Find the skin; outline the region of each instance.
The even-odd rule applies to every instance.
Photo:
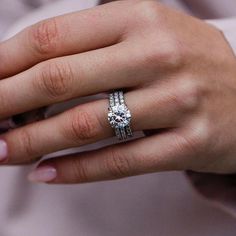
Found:
[[[2,78],[0,85],[0,117],[4,119],[10,116],[77,97],[85,96],[122,88],[126,91],[125,99],[133,117],[131,125],[134,131],[143,130],[147,135],[142,138],[123,143],[116,144],[97,150],[42,161],[34,172],[28,178],[33,181],[52,183],[78,183],[114,179],[147,173],[171,170],[190,170],[217,173],[232,173],[236,171],[236,108],[236,62],[234,54],[221,32],[212,26],[200,20],[176,11],[153,1],[128,0],[114,2],[83,11],[61,16],[41,22],[26,29],[7,41],[0,44],[0,74]],[[38,160],[43,155],[68,148],[81,146],[114,136],[114,132],[107,120],[108,99],[100,99],[76,107],[56,116],[15,129],[1,135],[0,139],[5,141],[7,146],[7,156],[1,165],[23,164]]]

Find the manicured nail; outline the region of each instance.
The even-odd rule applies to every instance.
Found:
[[[5,161],[7,158],[7,145],[5,141],[1,140],[0,141],[0,162]]]
[[[55,179],[57,175],[57,172],[55,168],[50,166],[41,166],[43,167],[39,167],[31,172],[28,176],[29,181],[34,182],[44,183],[49,182]]]

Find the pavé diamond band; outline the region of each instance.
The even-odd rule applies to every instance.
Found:
[[[119,140],[124,140],[128,138],[133,136],[132,131],[130,125],[131,119],[131,115],[130,111],[126,105],[124,99],[124,95],[123,91],[115,91],[109,94],[108,120],[111,125],[112,128],[114,128],[116,136],[117,136]]]

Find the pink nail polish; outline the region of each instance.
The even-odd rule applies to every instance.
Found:
[[[31,172],[28,176],[29,181],[34,182],[44,183],[49,182],[55,179],[57,175],[57,172],[55,168],[50,166],[41,166],[43,167],[39,167]]]
[[[7,147],[7,143],[5,141],[1,140],[0,141],[0,162],[1,162],[7,159],[7,152],[8,154]]]

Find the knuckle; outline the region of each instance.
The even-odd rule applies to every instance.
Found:
[[[27,162],[33,162],[35,154],[35,152],[33,146],[33,137],[31,133],[26,129],[21,129],[20,133],[19,134],[19,141],[22,151],[26,156]]]
[[[71,91],[73,87],[73,78],[74,78],[73,74],[72,69],[69,64],[69,63],[62,62],[58,62],[54,60],[55,61],[49,61],[41,66],[40,65],[39,72],[39,76],[37,76],[38,80],[35,80],[36,84],[36,88],[37,87],[50,98],[66,98],[71,95]]]
[[[29,30],[29,34],[30,42],[37,54],[41,55],[54,53],[53,52],[57,49],[58,42],[60,37],[59,35],[58,24],[56,18],[51,18],[38,23],[30,28]]]
[[[81,182],[88,182],[89,180],[88,170],[87,170],[86,166],[86,161],[83,159],[75,158],[77,159],[72,159],[72,164],[71,162],[73,176],[72,181],[76,183]]]
[[[209,123],[205,120],[201,119],[190,126],[184,135],[181,135],[181,138],[179,143],[182,148],[189,156],[193,156],[193,157],[197,156],[200,157],[200,156],[204,157],[204,155],[203,155],[208,148],[210,144],[210,138],[211,134],[210,127]]]
[[[140,23],[144,25],[152,25],[159,21],[161,11],[160,10],[160,4],[153,0],[149,0],[145,1],[138,1],[134,6],[134,12],[137,19],[139,19]]]
[[[216,139],[216,133],[215,128],[213,123],[212,125],[212,120],[206,119],[202,119],[190,127],[192,128],[186,135],[185,140],[187,140],[185,148],[190,152],[190,156],[196,157],[189,163],[190,165],[189,169],[197,171],[208,171],[206,172],[220,170],[222,162],[222,156],[225,155],[225,151],[224,140],[218,137]],[[219,144],[219,140],[221,140],[220,142]]]
[[[182,112],[189,112],[196,111],[200,105],[201,104],[202,96],[202,91],[200,87],[196,81],[188,78],[189,79],[187,79],[183,81],[177,81],[177,85],[175,87],[175,94],[173,95],[174,99],[175,106]]]
[[[188,154],[192,153],[196,153],[197,147],[198,146],[197,143],[199,142],[199,138],[198,140],[196,136],[195,138],[195,135],[191,134],[187,135],[184,136],[184,134],[181,139],[180,139],[178,143],[179,145],[179,149],[185,151],[183,152],[187,152]]]
[[[95,114],[81,109],[71,112],[69,119],[68,118],[69,125],[66,125],[65,130],[64,128],[65,136],[68,137],[68,138],[76,143],[85,143],[90,140],[96,139],[96,138],[99,134],[99,122],[98,122]]]
[[[127,155],[123,155],[123,153],[116,150],[114,149],[116,148],[111,147],[109,151],[109,155],[106,159],[106,167],[110,174],[112,176],[116,178],[121,178],[127,176],[131,176],[131,166],[130,162],[126,156]]]
[[[164,40],[166,41],[161,43],[161,41],[156,39],[155,34],[154,36],[151,40],[150,45],[151,43],[152,47],[148,47],[144,52],[143,58],[148,65],[159,70],[160,68],[167,69],[167,68],[172,71],[178,69],[183,66],[185,62],[184,49],[175,37],[173,36],[163,37],[168,39]],[[161,47],[159,46],[162,45]]]
[[[163,57],[165,63],[170,67],[175,69],[180,67],[184,65],[186,56],[185,57],[185,52],[184,48],[180,42],[175,36],[176,35],[171,35],[170,34],[169,39],[165,47],[163,48],[165,49],[162,56],[162,53],[160,59]]]
[[[134,21],[138,24],[140,33],[140,26],[149,31],[149,37],[145,37],[146,45],[148,46],[144,47],[142,46],[143,49],[140,56],[146,63],[154,68],[167,67],[171,69],[175,69],[183,66],[186,59],[188,50],[186,46],[182,43],[175,31],[168,30],[169,27],[166,18],[165,8],[159,3],[155,1],[143,1],[136,3],[136,11],[137,16],[135,18],[139,18],[138,22]]]

